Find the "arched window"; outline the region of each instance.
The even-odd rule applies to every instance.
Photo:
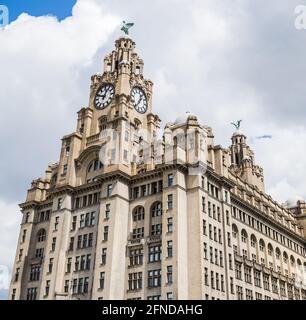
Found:
[[[97,159],[93,161],[89,164],[88,169],[87,171],[90,172],[96,171],[102,169],[103,167],[103,165],[101,161]]]
[[[288,261],[288,256],[286,252],[283,252],[283,260],[286,265]]]
[[[295,259],[291,254],[290,259],[290,263],[293,268],[295,265]]]
[[[40,229],[37,234],[37,240],[38,242],[42,242],[46,240],[46,233],[45,229]]]
[[[238,230],[237,226],[234,224],[232,226],[232,234],[233,238],[237,238]]]
[[[241,239],[242,243],[246,243],[247,241],[247,236],[248,238],[247,233],[244,229],[241,231]]]
[[[256,235],[252,234],[250,240],[251,238],[251,246],[255,248],[256,246],[257,241],[255,236]]]
[[[281,253],[279,248],[277,247],[275,251],[275,256],[278,261],[280,258]]]
[[[162,203],[160,202],[156,202],[152,205],[151,210],[151,216],[154,217],[161,216],[162,214]]]
[[[263,239],[260,239],[259,243],[259,247],[260,251],[264,251],[265,247],[265,243],[264,243]]]
[[[269,242],[268,247],[268,255],[271,256],[272,256],[273,252],[273,248],[271,244]]]
[[[143,206],[137,206],[133,211],[133,221],[139,221],[144,219],[144,213],[145,211]]]

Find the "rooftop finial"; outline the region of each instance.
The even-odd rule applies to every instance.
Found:
[[[124,21],[122,22],[123,24],[121,30],[122,31],[127,35],[129,35],[129,30],[133,25],[134,27],[134,23],[130,22],[130,23]]]
[[[235,122],[231,122],[231,125],[235,126],[236,130],[239,130],[240,128],[240,127],[242,120],[238,120]]]

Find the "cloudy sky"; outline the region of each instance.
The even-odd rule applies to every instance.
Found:
[[[233,128],[228,124],[237,119],[243,119],[242,128],[256,154],[257,163],[264,167],[266,191],[281,202],[294,195],[300,195],[306,198],[306,96],[305,91],[306,69],[306,29],[299,30],[295,29],[295,7],[302,4],[306,5],[306,0],[269,1],[235,0],[80,0],[74,1],[53,1],[53,6],[34,6],[33,1],[23,1],[24,6],[20,6],[20,1],[2,1],[10,9],[10,24],[0,31],[0,97],[0,145],[1,149],[0,168],[0,265],[12,266],[21,216],[17,204],[24,200],[32,179],[43,175],[47,164],[58,159],[61,137],[75,129],[77,111],[83,106],[87,106],[91,73],[102,71],[103,56],[112,50],[115,40],[119,37],[121,20],[136,22],[131,34],[136,43],[136,50],[145,61],[145,76],[154,82],[153,108],[165,123],[174,120],[177,115],[189,111],[198,115],[202,122],[212,127],[215,134],[215,143],[228,147]],[[272,139],[256,140],[255,137],[264,134],[273,135]]]

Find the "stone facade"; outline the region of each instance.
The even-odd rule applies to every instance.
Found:
[[[23,216],[10,289],[10,299],[306,299],[306,292],[300,280],[304,279],[306,266],[305,251],[306,203],[300,199],[280,205],[265,193],[263,170],[255,163],[254,154],[248,145],[244,134],[238,130],[233,134],[230,148],[224,148],[214,144],[214,136],[211,128],[198,122],[197,117],[188,113],[167,124],[159,140],[160,117],[152,113],[152,82],[143,77],[143,62],[135,51],[135,43],[128,36],[116,40],[114,51],[104,58],[104,73],[91,76],[89,105],[78,112],[76,131],[63,137],[59,161],[48,166],[45,177],[33,181],[25,202],[20,205]]]

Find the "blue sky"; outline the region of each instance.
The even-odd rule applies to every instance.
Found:
[[[76,0],[16,0],[0,0],[0,3],[7,6],[9,10],[9,18],[10,22],[14,21],[21,13],[25,12],[33,16],[50,15],[54,15],[60,20],[61,20],[68,16],[71,16],[72,7],[76,2]]]

